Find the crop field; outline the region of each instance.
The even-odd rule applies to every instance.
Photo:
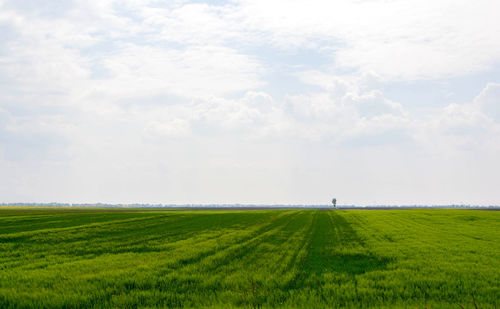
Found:
[[[293,308],[465,308],[500,308],[500,211],[437,209],[387,210],[192,210],[0,208],[0,308],[94,308],[195,307],[230,308],[235,307],[258,308],[278,307]]]

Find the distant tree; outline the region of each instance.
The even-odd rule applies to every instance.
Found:
[[[333,207],[336,208],[336,202],[337,202],[336,198],[333,198],[332,201]]]

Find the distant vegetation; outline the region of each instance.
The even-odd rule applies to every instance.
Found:
[[[500,211],[428,209],[404,210],[233,210],[189,211],[122,209],[68,209],[0,208],[0,308],[201,307],[246,307],[250,308],[283,307],[318,308],[358,307],[465,308],[500,308]]]

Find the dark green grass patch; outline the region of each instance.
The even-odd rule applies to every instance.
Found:
[[[72,209],[0,208],[0,308],[86,308],[223,307],[354,308],[461,308],[475,308],[495,308],[500,306],[500,212],[486,211],[433,209],[397,210],[309,210],[183,211],[120,209]]]

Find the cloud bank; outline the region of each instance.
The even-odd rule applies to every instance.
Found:
[[[495,190],[500,166],[497,159],[500,151],[500,42],[496,31],[500,26],[496,13],[500,7],[496,2],[438,1],[230,1],[226,2],[152,1],[2,1],[0,5],[0,168],[0,193],[5,201],[152,203],[327,203],[334,194],[341,204],[499,204],[500,196]]]

